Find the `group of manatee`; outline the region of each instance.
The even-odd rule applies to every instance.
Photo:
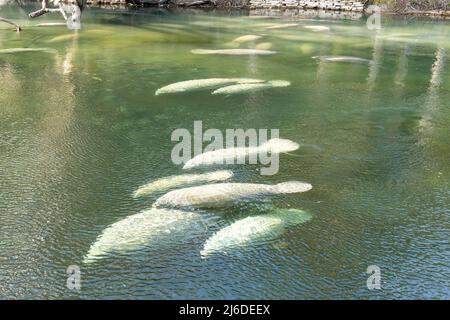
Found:
[[[159,95],[171,93],[189,92],[192,91],[213,89],[212,94],[214,95],[223,94],[227,95],[244,93],[278,87],[285,87],[290,85],[290,82],[282,80],[277,80],[267,81],[259,79],[243,78],[209,78],[207,79],[197,79],[178,82],[162,87],[155,92],[155,95]]]
[[[199,79],[189,80],[173,83],[156,90],[155,95],[186,92],[213,89],[212,94],[216,95],[220,94],[227,95],[239,94],[263,90],[280,87],[286,87],[292,84],[288,81],[282,80],[274,80],[268,81],[260,79],[244,78],[208,78],[206,79]],[[243,56],[252,56],[259,55],[263,56],[276,54],[276,51],[267,50],[273,46],[268,42],[264,42],[256,45],[254,49],[250,48],[216,49],[193,49],[190,53],[204,55],[220,55]],[[314,56],[313,59],[317,59],[325,62],[342,62],[362,64],[371,64],[372,60],[349,56]],[[262,38],[264,35],[257,35],[249,34],[234,39],[228,44],[234,46],[239,46],[243,43],[256,41]],[[306,25],[302,27],[316,32],[323,31],[330,31],[329,27],[317,25]],[[291,24],[277,24],[265,28],[269,29],[279,29],[300,26],[296,23]]]
[[[207,219],[208,213],[205,209],[221,208],[248,200],[254,201],[263,200],[273,195],[279,194],[300,193],[311,190],[312,186],[308,183],[293,181],[284,182],[273,185],[266,184],[223,182],[233,177],[233,172],[229,170],[220,170],[196,174],[183,174],[161,178],[139,187],[134,193],[134,197],[148,196],[161,192],[169,191],[155,200],[151,208],[125,218],[107,227],[92,245],[84,259],[85,264],[94,262],[113,253],[124,253],[142,248],[154,241],[165,241],[163,237],[168,237],[167,241],[183,240],[193,228],[207,225]],[[228,226],[215,233],[206,240],[200,252],[201,258],[206,258],[210,255],[217,252],[227,253],[259,240],[271,240],[281,235],[286,228],[308,221],[312,217],[309,213],[296,209],[280,209],[274,208],[270,213],[253,215],[237,220]],[[236,147],[206,152],[195,157],[185,164],[184,170],[217,164],[217,159],[224,160],[233,154],[237,160],[263,150],[269,150],[274,153],[283,153],[298,149],[299,145],[290,140],[275,138],[258,147]]]
[[[159,89],[155,94],[171,93],[210,88],[219,88],[211,94],[225,94],[227,95],[267,89],[277,87],[285,87],[290,85],[290,81],[278,80],[267,81],[259,79],[214,79],[207,79],[191,80],[173,84]],[[190,53],[202,55],[219,55],[242,56],[253,56],[258,55],[263,56],[276,54],[277,51],[268,50],[273,46],[270,42],[262,42],[251,48],[201,49],[193,49]],[[275,30],[296,27],[300,27],[315,32],[326,32],[332,30],[328,27],[319,25],[303,25],[296,23],[286,23],[282,24],[276,24],[265,27],[268,30]],[[373,63],[371,60],[349,56],[317,56],[313,58],[323,61],[337,62],[361,63],[368,64]],[[0,54],[13,54],[34,52],[57,53],[56,49],[48,48],[8,48],[4,49],[0,49]],[[228,45],[238,47],[244,43],[258,41],[266,35],[256,35],[250,34],[238,37],[231,41]],[[60,26],[65,25],[64,23],[42,23],[35,26]],[[68,39],[75,36],[72,34],[60,36],[64,39]],[[181,86],[178,89],[173,87],[177,85]],[[199,83],[191,83],[196,80]],[[183,89],[183,86],[187,87]]]
[[[249,199],[253,201],[264,199],[276,194],[301,193],[313,189],[310,184],[297,181],[289,181],[273,185],[248,183],[235,183],[223,182],[232,178],[234,174],[229,170],[216,171],[196,174],[184,174],[161,178],[139,187],[132,196],[136,198],[168,191],[154,202],[152,208],[127,217],[109,226],[101,233],[84,258],[84,263],[92,263],[112,253],[123,253],[139,249],[154,241],[163,241],[164,237],[169,241],[183,240],[195,226],[205,227],[207,213],[198,209],[220,208],[230,203],[234,203]],[[216,232],[205,241],[200,252],[201,257],[206,258],[216,252],[226,253],[244,247],[259,240],[267,240],[276,239],[289,227],[304,223],[312,218],[311,214],[299,209],[288,209],[272,208],[271,213],[252,215],[236,221]],[[233,94],[244,93],[271,88],[289,86],[290,82],[282,80],[267,81],[262,79],[240,78],[209,78],[183,81],[170,84],[156,90],[155,95],[178,93],[200,90],[213,90],[211,94]],[[226,163],[233,159],[236,163],[260,152],[283,153],[293,151],[299,148],[298,144],[290,140],[275,138],[257,147],[235,147],[205,152],[184,163],[183,170]],[[193,49],[191,53],[210,55],[270,55],[278,52],[268,50],[272,43],[261,43],[261,47],[253,49]],[[346,56],[317,56],[313,58],[328,62],[371,63],[370,60]],[[236,45],[261,39],[262,35],[245,35],[235,39],[230,43]],[[266,29],[278,29],[298,26],[298,24],[281,24],[268,27]],[[313,31],[329,31],[329,27],[319,26],[303,26]]]

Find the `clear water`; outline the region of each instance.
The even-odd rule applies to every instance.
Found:
[[[281,299],[344,298],[450,298],[450,164],[450,22],[412,19],[384,19],[381,32],[368,31],[363,21],[280,19],[250,19],[241,11],[208,13],[189,11],[172,12],[153,10],[132,11],[119,13],[90,9],[84,14],[83,29],[77,33],[64,27],[35,27],[38,22],[60,22],[60,17],[48,15],[29,22],[25,12],[13,7],[1,7],[1,16],[15,19],[25,27],[20,35],[0,23],[0,49],[22,47],[55,49],[56,53],[38,52],[0,55],[0,298],[136,298],[159,299],[186,298],[277,298]],[[309,181],[315,188],[307,193],[273,198],[274,207],[302,209],[314,215],[311,221],[289,229],[280,237],[229,255],[216,254],[203,261],[199,253],[207,237],[236,219],[263,210],[262,206],[234,208],[219,212],[209,211],[213,218],[206,229],[186,232],[184,241],[152,243],[141,250],[124,255],[113,254],[95,264],[83,266],[82,259],[103,229],[119,220],[149,207],[160,194],[136,200],[131,197],[136,188],[153,179],[184,172],[170,161],[171,132],[178,127],[192,130],[194,120],[202,120],[205,128],[279,128],[281,136],[299,142],[304,146],[290,155],[282,155],[279,174],[272,176],[259,176],[256,166],[237,167],[233,181],[271,183],[293,180]],[[292,86],[237,96],[211,96],[209,91],[155,97],[157,88],[177,81],[212,77],[246,77],[292,81]],[[270,42],[277,55],[252,57],[193,55],[191,48],[229,48],[231,39],[245,34],[265,34],[261,42]],[[346,55],[374,60],[373,64],[319,62],[311,58],[318,55]],[[66,270],[69,265],[79,265],[82,272],[82,290],[73,292],[66,287]],[[371,264],[382,268],[382,290],[368,291],[366,269]],[[315,32],[299,27],[272,30],[265,27],[293,21],[302,25],[329,25],[330,32]],[[240,47],[254,47],[253,42]]]

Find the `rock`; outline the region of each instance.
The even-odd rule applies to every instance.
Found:
[[[294,8],[311,9],[315,9],[327,11],[341,11],[360,12],[364,12],[365,4],[361,1],[335,0],[250,0],[250,8],[255,9],[261,8],[274,9],[280,8],[281,9]]]

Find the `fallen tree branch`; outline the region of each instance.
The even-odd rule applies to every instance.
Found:
[[[41,9],[31,13],[29,15],[30,18],[34,18],[38,17],[47,13],[58,12],[60,12],[63,16],[66,21],[67,19],[67,18],[64,12],[61,8],[41,8]]]
[[[17,32],[20,32],[21,31],[21,27],[15,23],[11,21],[4,18],[0,17],[0,21],[13,25],[16,29]]]
[[[43,0],[41,9],[38,10],[34,12],[31,12],[29,15],[30,18],[34,18],[38,17],[47,13],[58,12],[62,14],[65,20],[67,20],[67,17],[64,11],[61,6],[61,4],[58,5],[61,7],[57,8],[48,8],[47,5],[47,0]]]

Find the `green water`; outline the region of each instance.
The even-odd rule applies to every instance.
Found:
[[[281,19],[250,19],[246,12],[216,13],[146,10],[119,13],[90,9],[84,13],[82,30],[75,32],[63,27],[35,27],[38,22],[60,22],[60,17],[48,15],[29,22],[25,12],[13,7],[1,7],[0,15],[22,23],[24,31],[17,35],[8,25],[0,23],[0,48],[50,48],[57,51],[0,54],[0,298],[136,298],[159,299],[186,298],[277,298],[281,299],[342,298],[450,298],[450,164],[450,22],[412,19],[384,19],[381,32],[368,30],[364,21]],[[92,265],[82,265],[83,258],[102,231],[112,223],[148,208],[161,194],[133,200],[132,193],[141,185],[154,179],[186,172],[169,159],[173,145],[169,135],[179,127],[192,131],[194,120],[203,120],[203,128],[278,128],[281,136],[302,144],[300,150],[281,155],[278,175],[260,176],[257,165],[233,166],[234,182],[276,183],[294,179],[309,182],[314,189],[306,193],[281,196],[271,199],[274,207],[303,209],[314,216],[309,222],[288,228],[281,236],[228,255],[218,254],[202,260],[199,253],[209,236],[239,218],[267,211],[266,206],[242,207],[207,212],[213,218],[204,230],[187,230],[182,241],[161,241],[125,255],[113,254]],[[208,90],[181,94],[154,96],[159,87],[178,81],[214,77],[243,77],[290,81],[292,86],[234,96],[212,96]],[[262,42],[270,42],[277,54],[269,56],[208,56],[191,54],[190,50],[232,48],[232,39],[247,34],[265,35],[261,40],[240,45],[249,49]],[[371,64],[320,62],[312,56],[343,55],[374,60]],[[69,265],[81,266],[81,291],[68,290],[66,270]],[[381,290],[368,290],[366,268],[372,264],[381,267]],[[307,31],[302,25],[330,26],[329,32]],[[283,29],[266,29],[271,25],[295,22],[301,26]]]

